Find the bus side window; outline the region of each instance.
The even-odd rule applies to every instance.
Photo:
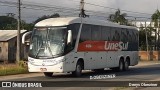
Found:
[[[111,41],[115,41],[115,31],[113,27],[110,28],[110,33]]]
[[[121,35],[120,36],[121,32],[120,34],[120,28],[115,28],[115,41],[120,41]]]
[[[128,40],[127,30],[124,28],[122,28],[121,33],[122,37],[121,35],[121,41],[125,42],[129,41]]]
[[[111,40],[110,27],[106,27],[104,26],[102,27],[101,28],[101,33],[103,42],[104,41],[110,41]]]
[[[91,39],[94,41],[101,40],[101,27],[100,26],[92,25],[91,26]]]
[[[137,39],[136,36],[137,38],[135,30],[133,28],[132,32],[133,38],[133,42],[137,42]]]
[[[74,49],[77,37],[80,25],[80,24],[77,23],[75,24],[68,25],[67,30],[71,30],[72,32],[72,43],[70,43],[67,45],[66,45],[65,49],[65,53],[67,53]],[[66,33],[67,33],[67,32],[66,31]]]
[[[80,44],[82,42],[91,40],[91,29],[90,25],[84,24],[83,24],[81,32],[80,41],[79,40]]]
[[[133,42],[133,34],[131,29],[127,29],[129,32],[128,36],[129,40],[129,42]]]
[[[68,26],[68,30],[72,30],[72,45],[74,48],[76,41],[77,37],[80,25],[81,24],[72,24]]]

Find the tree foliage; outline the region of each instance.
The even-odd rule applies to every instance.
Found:
[[[154,14],[151,16],[152,20],[152,22],[155,22],[154,25],[156,28],[158,25],[158,19],[160,19],[160,11],[158,10],[156,10]]]
[[[125,24],[126,26],[127,22],[127,19],[125,17],[128,15],[126,13],[122,13],[122,15],[120,9],[119,8],[114,14],[110,14],[109,17],[110,21],[122,24],[124,25]]]
[[[11,30],[16,29],[17,29],[17,20],[15,18],[6,16],[0,16],[0,29],[3,30],[8,30],[13,29]]]
[[[15,17],[5,16],[0,16],[0,29],[3,30],[17,30],[17,19],[13,18]],[[33,26],[33,24],[31,23],[29,24],[22,20],[21,23],[21,29],[30,30],[32,30]]]
[[[34,23],[36,23],[42,20],[50,18],[56,18],[61,16],[57,13],[54,14],[50,15],[43,15],[41,18],[40,16],[37,20],[36,19]]]
[[[139,32],[139,46],[141,49],[142,50],[146,50],[146,33],[147,31],[147,37],[149,46],[153,45],[154,41],[152,40],[154,40],[154,36],[152,36],[152,33],[156,30],[152,27],[146,27],[146,31],[145,28],[143,27],[138,28],[140,29]]]

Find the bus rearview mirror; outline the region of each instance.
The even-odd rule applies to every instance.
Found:
[[[31,34],[32,31],[31,31],[24,33],[22,37],[22,44],[24,44],[28,41],[26,41],[26,37]]]
[[[72,32],[73,31],[69,30],[68,31],[67,44],[68,44],[72,42]]]

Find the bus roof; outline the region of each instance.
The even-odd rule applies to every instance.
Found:
[[[41,21],[34,25],[37,27],[41,27],[52,26],[64,26],[75,23],[81,23],[81,18],[79,17],[62,17],[58,18],[52,18],[46,19]],[[119,25],[119,24],[108,21],[94,19],[88,18],[82,18],[82,22],[86,24],[98,25],[105,26],[119,27],[122,28],[131,28],[136,29],[136,28],[131,26]]]

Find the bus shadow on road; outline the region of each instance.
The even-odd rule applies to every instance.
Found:
[[[120,72],[109,69],[101,71],[96,72],[94,71],[83,71],[82,76],[78,77],[76,77],[70,73],[62,74],[60,74],[54,75],[54,73],[52,77],[49,77],[54,79],[57,78],[73,78],[71,79],[76,78],[81,78],[79,79],[84,78],[82,79],[88,78],[88,80],[90,76],[103,75],[108,75],[115,74],[117,76],[126,76],[141,75],[150,75],[152,72],[152,76],[153,74],[157,74],[157,72],[160,72],[160,67],[159,65],[155,66],[156,65],[149,65],[151,66],[141,67],[131,67],[129,70]]]
[[[89,78],[90,76],[103,75],[109,75],[116,74],[116,75],[120,73],[121,73],[123,72],[118,72],[113,70],[107,69],[109,70],[97,71],[83,71],[82,75],[79,77],[77,77],[71,74],[71,73],[62,74],[54,75],[54,73],[52,77],[48,77],[50,78]],[[129,71],[130,71],[130,70],[129,69]]]

